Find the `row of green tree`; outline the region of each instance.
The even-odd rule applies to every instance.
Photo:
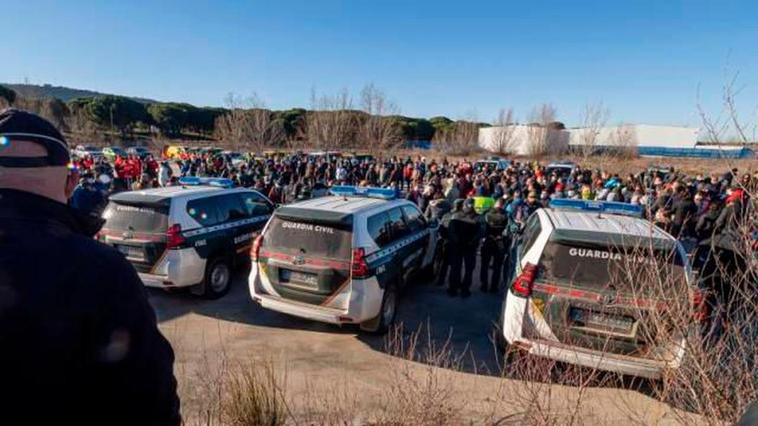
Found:
[[[56,99],[25,99],[20,97],[11,89],[0,86],[0,99],[4,99],[7,104],[14,105],[40,113],[67,132],[78,132],[88,129],[117,131],[125,135],[136,129],[153,129],[167,137],[174,138],[189,134],[214,136],[218,118],[230,113],[230,109],[213,107],[198,107],[185,103],[143,103],[130,98],[113,95],[74,99],[66,103]],[[416,118],[397,115],[381,116],[379,119],[399,128],[405,140],[432,140],[436,132],[449,131],[456,126],[456,122],[446,117]],[[306,137],[306,124],[309,111],[301,108],[277,111],[263,110],[268,114],[272,125],[281,130],[282,138],[289,140]],[[367,112],[356,110],[343,111],[360,119],[368,116]]]

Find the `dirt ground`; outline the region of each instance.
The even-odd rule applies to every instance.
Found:
[[[435,348],[457,358],[457,362],[435,367],[400,356],[387,354],[388,344],[384,337],[361,334],[357,330],[312,322],[261,309],[250,300],[243,271],[236,279],[231,293],[216,301],[202,300],[183,293],[167,293],[151,289],[149,298],[158,315],[161,329],[171,342],[176,352],[175,372],[178,378],[183,414],[188,424],[207,424],[218,404],[222,371],[232,366],[252,362],[271,363],[285,385],[289,408],[296,418],[307,418],[311,424],[337,423],[336,414],[342,423],[361,424],[374,413],[386,410],[389,399],[429,398],[435,406],[446,404],[464,422],[478,424],[529,424],[535,421],[524,417],[528,399],[540,399],[542,408],[558,418],[563,413],[576,413],[580,424],[626,424],[634,422],[677,425],[679,419],[670,408],[639,392],[609,388],[589,388],[581,392],[576,388],[546,384],[533,384],[500,377],[502,360],[490,337],[501,306],[502,295],[483,294],[476,290],[470,299],[449,298],[443,288],[425,284],[414,285],[407,291],[397,314],[405,337],[420,329],[420,347]],[[397,410],[411,410],[404,405]],[[582,405],[576,402],[581,395]]]

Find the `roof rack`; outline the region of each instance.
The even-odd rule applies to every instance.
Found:
[[[330,193],[334,195],[346,197],[362,197],[375,198],[387,200],[392,200],[398,197],[397,190],[390,188],[364,187],[350,186],[343,185],[341,186],[334,186],[330,189]]]
[[[231,179],[225,178],[213,178],[203,177],[187,176],[179,179],[179,184],[185,186],[211,186],[223,188],[230,188],[234,187],[234,183]]]
[[[558,198],[550,201],[549,206],[551,208],[567,210],[577,210],[589,212],[605,213],[610,214],[638,217],[642,217],[644,212],[643,206],[619,202],[580,200]]]

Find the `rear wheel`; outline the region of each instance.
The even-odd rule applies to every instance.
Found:
[[[203,296],[209,299],[216,299],[224,295],[229,291],[231,284],[232,270],[228,261],[222,258],[217,258],[210,262],[206,268]]]
[[[362,330],[377,334],[385,334],[394,323],[396,314],[398,298],[398,294],[396,286],[387,286],[384,293],[381,307],[378,316],[360,325]]]
[[[430,283],[435,283],[438,281],[438,277],[441,273],[443,262],[443,256],[444,254],[440,243],[435,248],[435,252],[431,261],[421,272],[423,276],[428,279]]]

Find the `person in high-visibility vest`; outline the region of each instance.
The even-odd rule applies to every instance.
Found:
[[[493,207],[496,201],[491,197],[485,196],[477,196],[472,199],[474,199],[474,208],[477,214],[483,214]]]

